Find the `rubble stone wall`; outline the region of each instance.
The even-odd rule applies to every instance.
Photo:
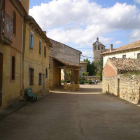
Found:
[[[133,103],[137,103],[139,102],[140,90],[139,91],[140,87],[140,76],[138,75],[121,75],[120,78],[120,98],[124,99]]]
[[[105,77],[104,75],[103,80],[102,91],[103,93],[107,93],[115,95],[130,102],[138,104],[137,103],[139,102],[140,94],[140,75],[123,74],[119,75],[118,75],[114,77]]]

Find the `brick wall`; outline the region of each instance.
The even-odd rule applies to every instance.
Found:
[[[106,64],[104,69],[103,72],[103,76],[107,77],[116,76],[117,75],[117,71],[113,65],[112,66],[110,62],[106,62],[108,63]]]

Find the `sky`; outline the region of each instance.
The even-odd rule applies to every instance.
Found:
[[[99,37],[99,41],[106,46],[107,50],[110,46],[110,44],[113,44],[113,48],[117,48],[129,43],[136,41],[140,39],[140,0],[30,0],[30,7],[29,14],[35,19],[42,29],[43,31],[47,31],[47,35],[48,37],[67,45],[76,49],[82,52],[82,56],[83,55],[87,57],[81,57],[81,60],[90,57],[89,59],[92,61],[93,53],[93,49],[92,45],[96,40],[97,36]]]

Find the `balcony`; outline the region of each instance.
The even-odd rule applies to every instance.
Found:
[[[0,42],[6,45],[10,45],[12,42],[13,28],[13,22],[9,15],[3,10],[0,9]]]

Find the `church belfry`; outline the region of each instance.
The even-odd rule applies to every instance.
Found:
[[[93,43],[93,52],[94,56],[92,57],[94,57],[94,61],[98,61],[102,59],[102,57],[100,53],[105,52],[105,46],[100,42],[99,41],[99,37],[97,37],[96,42]]]

